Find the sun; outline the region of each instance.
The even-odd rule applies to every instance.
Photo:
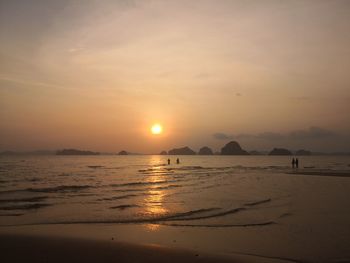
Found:
[[[163,130],[162,126],[159,124],[155,124],[153,125],[152,125],[151,129],[151,133],[155,135],[161,134]]]

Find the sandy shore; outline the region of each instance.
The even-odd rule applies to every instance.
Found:
[[[209,262],[239,262],[235,260],[217,257],[203,256],[197,253],[186,251],[171,249],[159,246],[148,246],[134,245],[111,241],[92,240],[88,240],[73,238],[53,237],[18,235],[5,235],[0,235],[1,256],[2,262]]]
[[[254,255],[234,254],[226,255],[209,253],[202,251],[169,247],[157,244],[143,244],[127,243],[118,241],[113,238],[103,239],[97,236],[94,239],[90,232],[88,237],[75,233],[69,234],[65,233],[65,227],[55,229],[55,226],[48,227],[43,228],[39,226],[29,226],[24,228],[18,227],[5,227],[0,229],[1,262],[106,262],[150,262],[154,263],[161,262],[180,262],[184,263],[189,262],[215,262],[219,263],[232,262],[245,262],[260,263],[264,262],[275,263],[292,262],[284,259],[260,257]]]

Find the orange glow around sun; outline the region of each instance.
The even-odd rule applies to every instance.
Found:
[[[155,124],[153,125],[152,125],[151,129],[151,133],[155,135],[161,134],[163,130],[162,126],[159,124]]]

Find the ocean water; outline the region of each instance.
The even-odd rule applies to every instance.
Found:
[[[348,204],[350,197],[350,158],[345,156],[309,156],[300,158],[300,168],[296,170],[290,167],[291,157],[253,156],[179,156],[181,163],[175,164],[176,156],[169,156],[173,164],[167,165],[167,156],[143,156],[0,156],[0,225],[47,224],[106,223],[127,224],[134,223],[151,225],[155,228],[160,225],[209,228],[220,228],[266,226],[285,223],[291,220],[298,221],[300,226],[306,226],[313,220],[328,223],[328,219],[342,228],[349,226],[350,209]]]

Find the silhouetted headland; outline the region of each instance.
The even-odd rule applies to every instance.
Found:
[[[221,149],[221,155],[249,155],[249,153],[241,148],[241,146],[236,141],[232,141],[228,143]]]
[[[163,150],[163,151],[160,152],[160,155],[167,155],[168,153],[167,152]]]
[[[129,153],[124,150],[121,151],[117,154],[120,155],[129,155],[127,154]]]
[[[206,146],[205,146],[201,148],[198,153],[200,155],[213,155],[213,153],[212,149]]]
[[[287,150],[289,149],[279,148],[275,148],[267,155],[286,155],[284,156],[292,155],[291,151]]]
[[[175,148],[171,150],[168,151],[168,154],[171,155],[194,155],[196,154],[193,150],[186,146],[186,147],[179,148]]]
[[[56,153],[56,155],[98,155],[101,153],[97,152],[88,151],[73,149],[64,149],[62,150],[58,150]]]

